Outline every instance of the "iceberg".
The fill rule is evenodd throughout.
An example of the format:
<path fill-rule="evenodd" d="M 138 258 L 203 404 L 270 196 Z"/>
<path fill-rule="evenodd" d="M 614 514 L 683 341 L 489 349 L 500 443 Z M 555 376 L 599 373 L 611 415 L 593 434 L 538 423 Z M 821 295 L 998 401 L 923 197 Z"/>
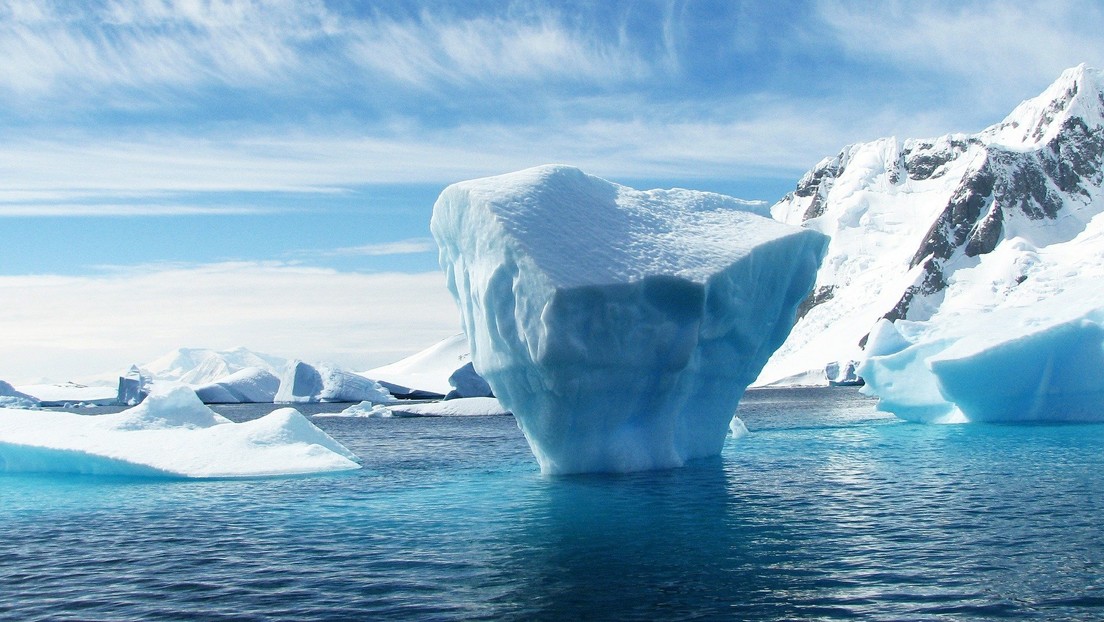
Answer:
<path fill-rule="evenodd" d="M 64 412 L 0 409 L 0 471 L 125 475 L 195 478 L 229 478 L 295 475 L 360 469 L 354 455 L 294 409 L 284 408 L 249 422 L 233 423 L 207 408 L 189 387 L 177 386 L 153 392 L 141 405 L 112 415 L 82 415 Z"/>
<path fill-rule="evenodd" d="M 418 399 L 439 399 L 451 393 L 456 387 L 451 381 L 452 377 L 472 359 L 466 335 L 457 334 L 399 361 L 360 373 L 361 376 L 374 379 L 387 388 L 395 396 Z"/>
<path fill-rule="evenodd" d="M 196 394 L 206 404 L 226 403 L 272 403 L 280 387 L 281 379 L 265 369 L 254 367 L 248 367 L 231 374 L 214 382 L 194 387 Z"/>
<path fill-rule="evenodd" d="M 473 363 L 468 363 L 454 371 L 448 380 L 453 389 L 444 398 L 448 400 L 464 398 L 493 397 L 493 392 L 485 379 L 475 371 Z"/>
<path fill-rule="evenodd" d="M 564 166 L 543 166 L 511 174 L 455 184 L 445 189 L 435 204 L 431 224 L 448 286 L 458 304 L 473 363 L 505 408 L 513 412 L 543 472 L 558 473 L 647 470 L 680 466 L 690 459 L 719 455 L 741 394 L 790 331 L 798 305 L 810 291 L 828 239 L 818 232 L 785 225 L 749 212 L 746 204 L 722 195 L 678 189 L 637 191 Z"/>
<path fill-rule="evenodd" d="M 116 403 L 123 405 L 128 405 L 133 406 L 139 404 L 149 393 L 149 386 L 152 380 L 144 374 L 138 366 L 133 365 L 124 376 L 119 376 Z"/>
<path fill-rule="evenodd" d="M 21 392 L 17 390 L 10 384 L 4 381 L 0 381 L 0 408 L 10 408 L 31 409 L 39 407 L 39 400 L 30 395 Z"/>
<path fill-rule="evenodd" d="M 377 382 L 357 374 L 334 367 L 322 365 L 314 366 L 299 360 L 294 360 L 287 365 L 274 398 L 275 402 L 283 403 L 336 402 L 353 402 L 370 401 L 376 403 L 387 403 L 394 400 L 388 389 Z"/>
<path fill-rule="evenodd" d="M 867 383 L 863 391 L 880 399 L 878 408 L 910 421 L 933 423 L 985 422 L 1104 422 L 1104 305 L 1084 310 L 1064 296 L 1026 308 L 1006 308 L 955 318 L 955 322 L 882 322 L 876 331 L 875 350 L 858 370 Z"/>

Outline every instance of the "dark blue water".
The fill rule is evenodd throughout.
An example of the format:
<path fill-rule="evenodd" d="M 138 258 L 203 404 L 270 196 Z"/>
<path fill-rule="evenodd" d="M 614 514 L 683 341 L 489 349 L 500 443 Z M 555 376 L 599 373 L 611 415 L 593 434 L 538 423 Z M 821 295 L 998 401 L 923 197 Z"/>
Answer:
<path fill-rule="evenodd" d="M 0 617 L 7 619 L 255 619 L 260 620 L 375 619 L 1104 619 L 1104 426 L 928 426 L 899 423 L 850 390 L 755 391 L 746 396 L 740 412 L 752 434 L 727 446 L 721 459 L 673 471 L 622 476 L 548 477 L 540 475 L 512 418 L 430 419 L 317 419 L 319 425 L 364 458 L 365 469 L 345 475 L 242 481 L 192 481 L 0 475 Z M 220 409 L 238 419 L 258 414 L 247 407 Z"/>

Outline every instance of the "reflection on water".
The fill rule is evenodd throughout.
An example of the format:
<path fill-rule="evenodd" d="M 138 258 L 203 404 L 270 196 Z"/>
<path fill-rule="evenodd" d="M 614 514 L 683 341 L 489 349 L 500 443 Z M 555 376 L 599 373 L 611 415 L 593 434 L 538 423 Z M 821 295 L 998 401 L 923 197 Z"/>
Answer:
<path fill-rule="evenodd" d="M 851 390 L 771 391 L 748 394 L 739 411 L 751 434 L 727 445 L 722 458 L 671 471 L 644 474 L 542 477 L 511 418 L 433 419 L 318 419 L 318 424 L 364 459 L 363 471 L 322 477 L 206 482 L 30 475 L 0 477 L 0 619 L 214 618 L 301 619 L 843 619 L 989 619 L 1003 617 L 1088 620 L 1104 618 L 1104 531 L 1097 526 L 1104 507 L 1104 426 L 926 426 L 902 423 L 873 410 L 872 403 Z M 266 413 L 238 406 L 225 414 L 239 420 Z"/>

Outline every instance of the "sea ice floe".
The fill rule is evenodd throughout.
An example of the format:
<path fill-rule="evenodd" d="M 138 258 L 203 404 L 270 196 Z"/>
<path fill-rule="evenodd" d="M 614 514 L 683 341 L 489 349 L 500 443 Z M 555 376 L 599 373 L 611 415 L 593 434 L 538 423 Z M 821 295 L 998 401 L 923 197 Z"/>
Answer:
<path fill-rule="evenodd" d="M 141 405 L 119 413 L 107 415 L 83 415 L 65 412 L 0 409 L 0 471 L 160 476 L 194 478 L 226 478 L 295 475 L 360 469 L 355 456 L 293 408 L 282 408 L 258 419 L 236 424 L 208 409 L 189 387 L 177 386 L 153 392 Z"/>

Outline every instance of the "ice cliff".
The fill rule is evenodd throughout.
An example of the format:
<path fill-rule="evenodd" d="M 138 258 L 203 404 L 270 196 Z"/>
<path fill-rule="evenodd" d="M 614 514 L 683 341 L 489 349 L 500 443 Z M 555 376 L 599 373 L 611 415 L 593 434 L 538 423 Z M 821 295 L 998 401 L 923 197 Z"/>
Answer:
<path fill-rule="evenodd" d="M 741 394 L 789 332 L 798 305 L 809 292 L 827 240 L 815 231 L 787 226 L 748 212 L 745 204 L 721 195 L 683 190 L 636 191 L 564 166 L 544 166 L 506 175 L 455 184 L 445 189 L 435 204 L 431 224 L 448 285 L 457 300 L 474 365 L 504 406 L 514 413 L 544 473 L 629 471 L 679 466 L 690 459 L 719 454 Z"/>

